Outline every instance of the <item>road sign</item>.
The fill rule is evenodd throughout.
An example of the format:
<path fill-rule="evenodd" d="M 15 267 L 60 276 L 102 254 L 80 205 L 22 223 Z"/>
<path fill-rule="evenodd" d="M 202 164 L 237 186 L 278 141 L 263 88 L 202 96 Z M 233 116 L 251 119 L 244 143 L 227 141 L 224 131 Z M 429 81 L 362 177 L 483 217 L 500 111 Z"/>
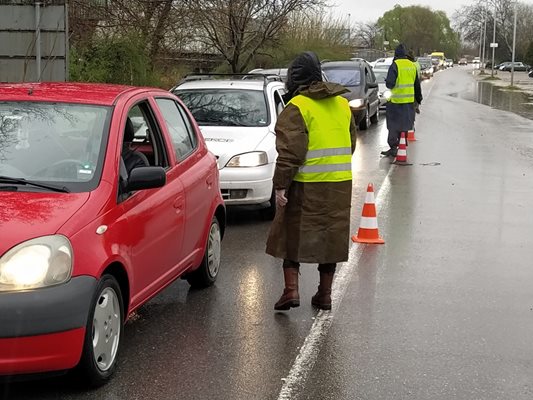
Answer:
<path fill-rule="evenodd" d="M 493 48 L 498 48 L 498 43 L 490 43 L 490 47 Z"/>

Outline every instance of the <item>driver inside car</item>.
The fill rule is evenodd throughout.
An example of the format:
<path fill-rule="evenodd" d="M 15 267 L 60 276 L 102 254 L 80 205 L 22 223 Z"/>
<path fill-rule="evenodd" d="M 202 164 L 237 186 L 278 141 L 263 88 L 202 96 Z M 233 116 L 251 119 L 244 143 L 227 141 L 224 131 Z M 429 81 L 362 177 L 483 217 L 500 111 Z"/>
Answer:
<path fill-rule="evenodd" d="M 126 121 L 122 151 L 122 157 L 127 171 L 128 177 L 132 170 L 137 167 L 145 167 L 150 165 L 148 160 L 146 156 L 141 152 L 135 150 L 131 148 L 131 144 L 134 139 L 134 129 L 133 124 L 129 116 Z"/>

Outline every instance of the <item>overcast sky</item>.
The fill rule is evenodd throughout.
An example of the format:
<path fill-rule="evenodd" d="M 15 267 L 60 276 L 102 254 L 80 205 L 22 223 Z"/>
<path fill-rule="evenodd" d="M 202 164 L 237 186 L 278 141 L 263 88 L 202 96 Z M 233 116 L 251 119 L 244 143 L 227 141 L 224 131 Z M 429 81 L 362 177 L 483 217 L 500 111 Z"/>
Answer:
<path fill-rule="evenodd" d="M 332 9 L 333 14 L 340 16 L 346 16 L 350 13 L 350 19 L 352 23 L 357 22 L 366 22 L 375 21 L 387 11 L 393 8 L 397 3 L 403 7 L 411 5 L 419 5 L 428 6 L 434 10 L 440 10 L 445 11 L 450 19 L 453 15 L 454 11 L 464 5 L 472 3 L 468 0 L 420 0 L 416 1 L 404 0 L 331 0 L 331 4 L 335 5 Z"/>

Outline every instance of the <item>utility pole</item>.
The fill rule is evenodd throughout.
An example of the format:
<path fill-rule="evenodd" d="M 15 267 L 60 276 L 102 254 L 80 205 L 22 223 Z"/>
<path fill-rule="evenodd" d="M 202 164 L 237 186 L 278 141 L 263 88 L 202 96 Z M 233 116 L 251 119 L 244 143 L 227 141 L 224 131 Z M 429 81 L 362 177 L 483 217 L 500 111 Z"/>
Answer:
<path fill-rule="evenodd" d="M 41 7 L 42 3 L 38 1 L 39 2 L 35 2 L 35 43 L 36 77 L 36 81 L 39 82 L 41 81 L 41 27 L 40 29 L 41 21 Z"/>
<path fill-rule="evenodd" d="M 481 64 L 483 65 L 483 69 L 485 69 L 485 49 L 487 41 L 487 7 L 484 7 L 483 10 L 483 52 L 481 56 Z"/>
<path fill-rule="evenodd" d="M 495 58 L 496 38 L 496 14 L 497 4 L 495 1 L 494 9 L 494 13 L 493 20 L 494 18 L 493 36 L 493 40 L 491 45 L 492 47 L 492 57 L 491 72 L 491 76 L 493 79 L 494 75 L 494 68 Z"/>
<path fill-rule="evenodd" d="M 511 74 L 511 86 L 515 85 L 514 84 L 514 73 L 515 67 L 514 69 L 515 57 L 516 40 L 517 20 L 517 2 L 515 2 L 514 5 L 514 18 L 513 39 L 512 57 Z"/>
<path fill-rule="evenodd" d="M 479 48 L 479 54 L 480 62 L 482 57 L 483 37 L 483 21 L 481 21 L 480 31 Z"/>

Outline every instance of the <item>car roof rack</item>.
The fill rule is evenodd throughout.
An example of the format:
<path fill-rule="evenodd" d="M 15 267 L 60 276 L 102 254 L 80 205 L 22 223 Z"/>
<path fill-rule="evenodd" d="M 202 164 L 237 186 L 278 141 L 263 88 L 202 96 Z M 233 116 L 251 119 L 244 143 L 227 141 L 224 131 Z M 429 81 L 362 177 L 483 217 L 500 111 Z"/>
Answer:
<path fill-rule="evenodd" d="M 182 83 L 201 80 L 234 79 L 243 80 L 258 79 L 262 79 L 265 87 L 268 83 L 277 81 L 282 82 L 282 78 L 278 75 L 272 74 L 263 74 L 259 72 L 254 72 L 252 73 L 199 73 L 186 75 L 178 84 L 177 86 L 181 85 Z"/>

